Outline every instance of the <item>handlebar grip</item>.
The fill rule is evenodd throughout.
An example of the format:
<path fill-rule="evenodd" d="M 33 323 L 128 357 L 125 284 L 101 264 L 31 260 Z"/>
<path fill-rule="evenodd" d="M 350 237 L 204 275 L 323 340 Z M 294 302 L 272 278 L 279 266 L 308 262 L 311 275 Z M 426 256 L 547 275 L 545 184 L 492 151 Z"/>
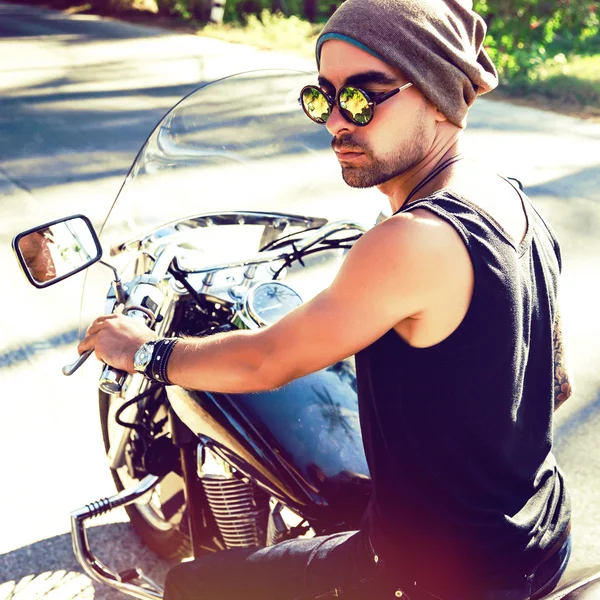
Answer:
<path fill-rule="evenodd" d="M 100 390 L 108 394 L 119 394 L 128 375 L 125 371 L 118 370 L 105 364 L 98 384 Z M 134 306 L 126 307 L 123 313 L 130 318 L 137 319 L 149 325 L 154 321 L 155 315 L 148 309 L 143 306 Z"/>
<path fill-rule="evenodd" d="M 127 372 L 116 369 L 107 365 L 103 369 L 99 382 L 99 389 L 108 394 L 116 394 L 120 393 L 124 382 L 127 376 Z"/>

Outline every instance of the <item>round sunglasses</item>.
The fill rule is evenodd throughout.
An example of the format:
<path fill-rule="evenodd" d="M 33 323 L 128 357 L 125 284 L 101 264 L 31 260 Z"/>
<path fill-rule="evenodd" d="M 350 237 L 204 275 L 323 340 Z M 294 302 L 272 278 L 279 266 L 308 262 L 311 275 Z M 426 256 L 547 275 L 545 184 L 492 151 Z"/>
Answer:
<path fill-rule="evenodd" d="M 305 86 L 301 91 L 299 101 L 306 115 L 314 122 L 320 124 L 325 124 L 332 113 L 333 107 L 337 106 L 345 120 L 357 126 L 367 126 L 374 117 L 374 107 L 411 86 L 411 82 L 389 92 L 369 95 L 365 90 L 351 86 L 344 86 L 339 89 L 336 95 L 335 100 L 319 87 L 312 85 Z"/>

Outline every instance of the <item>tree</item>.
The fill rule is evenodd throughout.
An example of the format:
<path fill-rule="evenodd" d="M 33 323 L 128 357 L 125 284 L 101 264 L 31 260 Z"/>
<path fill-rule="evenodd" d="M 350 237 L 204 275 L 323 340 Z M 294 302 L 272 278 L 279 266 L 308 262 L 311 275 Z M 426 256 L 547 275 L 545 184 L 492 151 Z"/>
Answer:
<path fill-rule="evenodd" d="M 581 51 L 590 39 L 598 36 L 598 0 L 476 0 L 474 9 L 485 18 L 488 28 L 488 36 L 486 45 L 503 79 L 518 77 L 528 77 L 536 66 L 552 55 L 561 52 Z"/>

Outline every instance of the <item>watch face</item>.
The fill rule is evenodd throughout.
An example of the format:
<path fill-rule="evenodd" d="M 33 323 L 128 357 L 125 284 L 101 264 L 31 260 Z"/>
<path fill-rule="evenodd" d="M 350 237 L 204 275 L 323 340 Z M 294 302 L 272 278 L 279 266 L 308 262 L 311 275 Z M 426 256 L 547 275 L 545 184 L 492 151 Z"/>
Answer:
<path fill-rule="evenodd" d="M 134 366 L 135 370 L 139 371 L 144 372 L 147 366 L 149 365 L 152 358 L 154 344 L 150 343 L 144 343 L 136 353 L 134 357 Z"/>

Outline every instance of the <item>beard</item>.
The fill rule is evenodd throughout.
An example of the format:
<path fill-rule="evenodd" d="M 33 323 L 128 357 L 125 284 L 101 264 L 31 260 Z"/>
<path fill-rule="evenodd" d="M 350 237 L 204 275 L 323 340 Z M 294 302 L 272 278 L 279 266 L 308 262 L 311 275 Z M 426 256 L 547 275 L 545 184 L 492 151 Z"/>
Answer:
<path fill-rule="evenodd" d="M 426 125 L 423 113 L 416 123 L 413 133 L 408 141 L 403 146 L 398 148 L 392 153 L 377 157 L 368 146 L 353 139 L 351 134 L 332 139 L 332 147 L 339 149 L 346 148 L 362 151 L 368 160 L 368 164 L 359 166 L 349 165 L 342 165 L 342 177 L 347 185 L 354 188 L 368 188 L 380 185 L 408 171 L 422 160 L 426 153 L 427 139 Z"/>

